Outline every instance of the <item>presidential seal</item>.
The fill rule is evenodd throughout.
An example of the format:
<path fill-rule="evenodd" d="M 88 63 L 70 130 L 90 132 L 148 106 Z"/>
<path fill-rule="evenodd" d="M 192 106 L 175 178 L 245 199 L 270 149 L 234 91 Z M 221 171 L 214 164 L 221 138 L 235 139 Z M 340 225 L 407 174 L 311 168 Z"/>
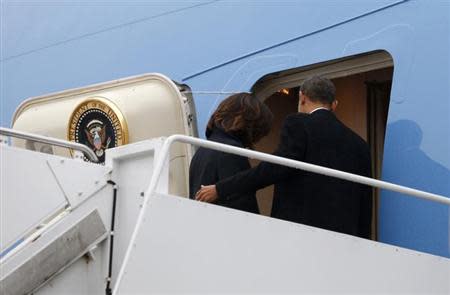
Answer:
<path fill-rule="evenodd" d="M 101 97 L 94 97 L 88 99 L 77 106 L 73 112 L 69 121 L 68 130 L 68 139 L 85 145 L 92 149 L 99 159 L 100 164 L 104 162 L 106 149 L 122 145 L 128 143 L 128 132 L 125 120 L 119 109 L 110 101 Z"/>

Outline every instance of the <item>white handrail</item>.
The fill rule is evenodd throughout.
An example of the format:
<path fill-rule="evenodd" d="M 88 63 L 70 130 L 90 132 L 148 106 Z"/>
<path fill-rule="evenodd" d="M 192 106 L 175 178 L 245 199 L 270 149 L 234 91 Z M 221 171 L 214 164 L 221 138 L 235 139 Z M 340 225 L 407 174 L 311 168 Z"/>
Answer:
<path fill-rule="evenodd" d="M 140 212 L 123 261 L 114 289 L 113 294 L 116 294 L 121 281 L 131 253 L 134 244 L 145 215 L 149 198 L 156 192 L 157 185 L 172 144 L 175 142 L 180 142 L 224 152 L 272 163 L 333 177 L 345 180 L 359 183 L 379 188 L 393 191 L 436 202 L 442 203 L 450 206 L 450 198 L 443 196 L 379 180 L 316 165 L 259 152 L 237 147 L 215 142 L 183 135 L 172 135 L 166 139 L 161 150 L 160 156 L 157 158 L 150 184 L 144 195 L 144 199 L 142 208 Z"/>
<path fill-rule="evenodd" d="M 78 150 L 82 152 L 93 162 L 98 162 L 98 159 L 94 152 L 88 147 L 82 144 L 64 140 L 34 134 L 7 128 L 0 127 L 0 135 L 8 136 L 34 141 L 62 147 Z"/>

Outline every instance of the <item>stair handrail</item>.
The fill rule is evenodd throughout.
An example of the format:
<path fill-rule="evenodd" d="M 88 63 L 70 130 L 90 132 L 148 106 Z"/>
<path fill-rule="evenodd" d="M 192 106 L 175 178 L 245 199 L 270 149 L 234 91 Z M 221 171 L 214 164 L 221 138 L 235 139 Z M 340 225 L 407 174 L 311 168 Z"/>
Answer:
<path fill-rule="evenodd" d="M 81 152 L 91 161 L 96 163 L 99 161 L 96 155 L 90 148 L 85 145 L 78 143 L 59 139 L 40 135 L 30 133 L 16 130 L 8 128 L 0 127 L 0 135 L 8 136 L 38 142 L 61 147 L 77 150 Z"/>
<path fill-rule="evenodd" d="M 431 193 L 396 184 L 358 175 L 304 162 L 281 157 L 270 154 L 264 153 L 211 141 L 184 135 L 171 135 L 166 139 L 156 160 L 151 181 L 144 195 L 143 205 L 141 209 L 124 257 L 113 292 L 116 295 L 123 276 L 140 228 L 143 222 L 146 211 L 149 198 L 156 193 L 157 185 L 170 151 L 171 145 L 175 142 L 179 142 L 193 145 L 224 152 L 272 163 L 303 170 L 358 183 L 370 186 L 397 192 L 424 199 L 445 204 L 450 206 L 450 198 L 445 196 Z"/>

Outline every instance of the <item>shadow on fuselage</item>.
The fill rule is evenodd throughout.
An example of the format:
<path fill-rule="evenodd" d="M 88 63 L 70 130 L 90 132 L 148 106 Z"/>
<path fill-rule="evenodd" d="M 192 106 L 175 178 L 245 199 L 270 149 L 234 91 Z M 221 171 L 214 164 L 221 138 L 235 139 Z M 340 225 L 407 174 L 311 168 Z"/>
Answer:
<path fill-rule="evenodd" d="M 380 198 L 379 215 L 379 241 L 442 256 L 450 257 L 449 232 L 450 223 L 449 216 L 449 206 L 388 191 L 383 191 Z M 387 181 L 446 196 L 450 196 L 450 170 L 432 159 L 420 148 L 423 134 L 421 128 L 414 121 L 406 120 L 399 120 L 388 125 L 384 156 L 383 179 Z"/>

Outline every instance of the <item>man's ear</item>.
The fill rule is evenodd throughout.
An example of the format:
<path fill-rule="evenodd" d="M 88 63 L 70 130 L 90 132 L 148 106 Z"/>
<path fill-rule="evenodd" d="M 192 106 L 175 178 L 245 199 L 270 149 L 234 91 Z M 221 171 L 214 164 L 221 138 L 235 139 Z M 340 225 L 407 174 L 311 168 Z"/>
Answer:
<path fill-rule="evenodd" d="M 304 95 L 300 93 L 299 97 L 298 106 L 298 111 L 299 113 L 303 113 L 305 110 L 304 111 L 306 100 Z"/>
<path fill-rule="evenodd" d="M 300 103 L 301 105 L 305 105 L 306 101 L 306 96 L 303 94 L 301 94 L 300 97 Z"/>
<path fill-rule="evenodd" d="M 336 100 L 334 100 L 331 105 L 331 109 L 334 113 L 338 105 L 338 101 Z"/>

